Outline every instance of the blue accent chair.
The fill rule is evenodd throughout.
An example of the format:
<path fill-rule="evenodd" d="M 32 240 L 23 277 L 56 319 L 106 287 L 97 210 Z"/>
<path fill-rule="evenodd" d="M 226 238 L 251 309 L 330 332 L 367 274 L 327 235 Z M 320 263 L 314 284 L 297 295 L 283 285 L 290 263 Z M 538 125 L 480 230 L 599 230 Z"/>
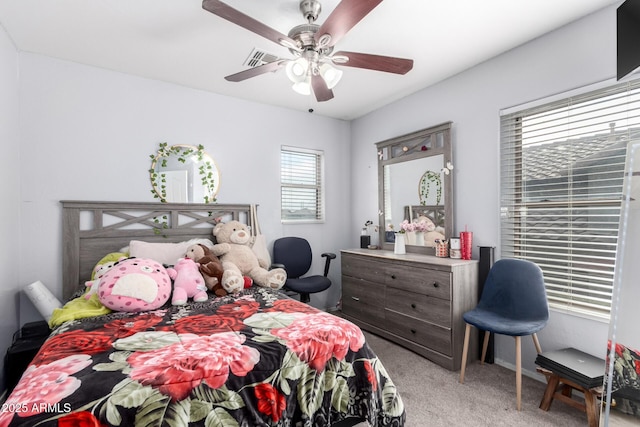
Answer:
<path fill-rule="evenodd" d="M 311 248 L 307 240 L 299 237 L 283 237 L 274 241 L 273 250 L 273 263 L 272 267 L 277 266 L 285 269 L 287 273 L 287 279 L 284 285 L 283 290 L 300 294 L 300 301 L 306 303 L 310 302 L 310 294 L 324 291 L 331 286 L 331 280 L 327 277 L 329 270 L 331 260 L 336 258 L 335 253 L 323 253 L 321 256 L 326 258 L 324 270 L 324 275 L 318 275 L 304 276 L 309 270 L 311 266 L 313 257 Z"/>
<path fill-rule="evenodd" d="M 539 266 L 530 261 L 518 259 L 502 259 L 495 262 L 488 274 L 478 305 L 473 309 L 463 314 L 463 318 L 466 323 L 460 378 L 460 383 L 464 382 L 471 327 L 474 326 L 480 330 L 485 331 L 480 363 L 484 363 L 489 338 L 491 333 L 511 336 L 515 337 L 516 351 L 516 378 L 517 410 L 521 410 L 521 337 L 531 335 L 538 354 L 542 352 L 536 333 L 545 327 L 549 318 L 549 312 L 543 274 Z"/>

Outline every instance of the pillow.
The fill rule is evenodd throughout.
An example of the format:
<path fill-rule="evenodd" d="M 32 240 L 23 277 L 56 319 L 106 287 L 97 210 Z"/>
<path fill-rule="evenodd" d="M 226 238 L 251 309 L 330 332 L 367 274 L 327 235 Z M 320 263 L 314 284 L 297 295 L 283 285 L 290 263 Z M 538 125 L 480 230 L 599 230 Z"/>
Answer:
<path fill-rule="evenodd" d="M 187 248 L 193 244 L 203 244 L 209 247 L 213 246 L 212 240 L 206 239 L 190 239 L 192 240 L 176 243 L 153 243 L 136 240 L 130 241 L 129 249 L 129 253 L 131 257 L 152 259 L 162 264 L 169 265 L 174 265 L 178 259 L 185 257 Z"/>

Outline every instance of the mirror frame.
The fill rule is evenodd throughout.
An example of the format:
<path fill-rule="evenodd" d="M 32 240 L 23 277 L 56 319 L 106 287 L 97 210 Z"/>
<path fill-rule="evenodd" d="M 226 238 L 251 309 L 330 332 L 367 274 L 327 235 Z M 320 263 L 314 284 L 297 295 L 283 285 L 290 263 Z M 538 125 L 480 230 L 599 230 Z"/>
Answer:
<path fill-rule="evenodd" d="M 384 200 L 384 174 L 385 166 L 438 155 L 443 155 L 443 163 L 442 168 L 444 169 L 448 163 L 452 163 L 451 121 L 376 143 L 378 158 L 378 194 L 379 216 L 379 239 L 381 248 L 387 250 L 393 250 L 394 243 L 385 242 L 385 232 L 386 222 Z M 444 223 L 446 239 L 450 239 L 453 235 L 454 215 L 453 192 L 453 172 L 442 174 L 445 219 Z M 408 245 L 406 247 L 407 252 L 435 255 L 435 247 Z"/>
<path fill-rule="evenodd" d="M 166 196 L 163 191 L 163 183 L 165 178 L 162 171 L 165 166 L 168 159 L 175 156 L 178 161 L 184 163 L 189 156 L 197 156 L 199 162 L 204 163 L 200 167 L 198 173 L 198 178 L 201 184 L 209 190 L 208 194 L 204 195 L 204 202 L 194 201 L 185 203 L 215 203 L 220 187 L 220 171 L 213 157 L 207 153 L 202 145 L 197 146 L 185 144 L 177 144 L 169 146 L 166 142 L 160 143 L 158 151 L 154 154 L 150 155 L 152 162 L 149 171 L 152 188 L 152 194 L 163 203 L 167 203 Z"/>

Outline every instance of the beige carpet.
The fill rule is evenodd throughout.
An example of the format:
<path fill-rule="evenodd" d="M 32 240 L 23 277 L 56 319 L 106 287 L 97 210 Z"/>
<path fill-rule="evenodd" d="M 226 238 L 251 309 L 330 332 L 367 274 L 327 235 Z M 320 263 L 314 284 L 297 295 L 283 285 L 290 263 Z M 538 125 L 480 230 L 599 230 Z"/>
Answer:
<path fill-rule="evenodd" d="M 528 377 L 523 377 L 522 410 L 516 411 L 515 375 L 513 371 L 494 364 L 481 365 L 476 362 L 467 366 L 464 385 L 459 383 L 459 372 L 449 371 L 414 353 L 377 336 L 365 332 L 368 342 L 381 360 L 397 387 L 405 405 L 407 414 L 407 427 L 471 426 L 542 426 L 583 427 L 587 425 L 586 414 L 561 402 L 553 402 L 550 411 L 546 412 L 538 408 L 546 385 L 542 376 L 540 382 Z"/>

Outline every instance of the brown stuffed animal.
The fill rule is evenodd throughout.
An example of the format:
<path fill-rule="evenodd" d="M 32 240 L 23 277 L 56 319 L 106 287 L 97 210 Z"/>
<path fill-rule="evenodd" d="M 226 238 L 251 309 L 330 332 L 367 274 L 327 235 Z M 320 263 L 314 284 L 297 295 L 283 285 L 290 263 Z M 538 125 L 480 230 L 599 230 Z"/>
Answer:
<path fill-rule="evenodd" d="M 223 270 L 222 263 L 216 256 L 212 254 L 210 250 L 207 246 L 200 244 L 194 244 L 189 247 L 186 252 L 186 256 L 199 264 L 199 270 L 205 281 L 207 288 L 213 292 L 218 297 L 224 296 L 228 294 L 222 285 L 222 280 Z"/>

